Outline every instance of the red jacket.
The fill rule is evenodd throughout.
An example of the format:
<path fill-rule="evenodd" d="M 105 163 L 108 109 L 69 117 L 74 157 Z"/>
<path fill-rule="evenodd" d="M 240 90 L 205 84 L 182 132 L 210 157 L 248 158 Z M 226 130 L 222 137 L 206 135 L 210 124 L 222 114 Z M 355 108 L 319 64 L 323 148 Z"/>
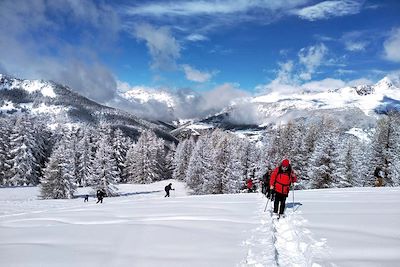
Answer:
<path fill-rule="evenodd" d="M 253 185 L 253 183 L 252 179 L 248 179 L 247 182 L 247 187 L 248 189 L 252 189 Z"/>
<path fill-rule="evenodd" d="M 293 171 L 291 171 L 291 174 L 284 172 L 279 173 L 279 168 L 281 167 L 278 167 L 272 172 L 270 182 L 270 186 L 273 186 L 275 192 L 282 193 L 280 194 L 288 195 L 290 188 L 290 184 L 296 182 L 297 178 Z"/>

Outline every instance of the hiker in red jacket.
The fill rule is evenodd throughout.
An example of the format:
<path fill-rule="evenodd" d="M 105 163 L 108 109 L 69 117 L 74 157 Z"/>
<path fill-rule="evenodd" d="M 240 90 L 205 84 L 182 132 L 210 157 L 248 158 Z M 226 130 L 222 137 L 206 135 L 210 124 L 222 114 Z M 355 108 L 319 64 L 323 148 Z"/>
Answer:
<path fill-rule="evenodd" d="M 297 178 L 292 169 L 290 163 L 288 159 L 284 159 L 279 167 L 278 167 L 272 172 L 270 182 L 270 189 L 275 191 L 274 212 L 275 216 L 279 218 L 284 214 L 286 198 L 287 198 L 290 188 L 293 183 L 297 181 Z M 279 216 L 278 213 L 278 206 L 279 208 Z"/>
<path fill-rule="evenodd" d="M 253 192 L 253 181 L 250 177 L 247 181 L 247 188 L 249 193 Z"/>

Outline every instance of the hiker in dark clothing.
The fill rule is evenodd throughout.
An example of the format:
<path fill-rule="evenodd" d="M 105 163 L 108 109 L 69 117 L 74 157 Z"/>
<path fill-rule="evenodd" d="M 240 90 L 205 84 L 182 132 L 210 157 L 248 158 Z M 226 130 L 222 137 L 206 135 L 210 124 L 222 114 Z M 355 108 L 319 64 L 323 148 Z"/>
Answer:
<path fill-rule="evenodd" d="M 172 189 L 172 183 L 168 184 L 166 187 L 165 185 L 165 190 L 166 194 L 165 197 L 170 197 L 170 192 L 169 194 L 170 190 L 174 190 L 176 189 Z"/>
<path fill-rule="evenodd" d="M 102 190 L 98 189 L 96 194 L 98 201 L 95 203 L 103 203 L 103 198 L 105 195 L 105 194 Z"/>
<path fill-rule="evenodd" d="M 84 200 L 84 202 L 88 202 L 89 200 L 89 195 L 85 195 Z"/>
<path fill-rule="evenodd" d="M 274 200 L 274 190 L 270 189 L 270 178 L 272 171 L 271 169 L 268 169 L 264 175 L 263 174 L 262 181 L 262 193 L 267 196 L 266 197 L 272 201 Z"/>
<path fill-rule="evenodd" d="M 382 169 L 380 167 L 376 167 L 375 172 L 374 170 L 375 182 L 375 187 L 381 187 L 383 184 L 383 177 L 384 175 Z"/>

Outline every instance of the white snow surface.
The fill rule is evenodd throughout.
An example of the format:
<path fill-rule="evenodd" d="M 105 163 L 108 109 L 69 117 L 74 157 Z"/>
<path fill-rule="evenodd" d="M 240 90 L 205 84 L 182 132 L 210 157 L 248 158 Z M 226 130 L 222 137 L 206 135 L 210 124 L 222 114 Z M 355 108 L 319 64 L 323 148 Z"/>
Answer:
<path fill-rule="evenodd" d="M 272 219 L 270 202 L 265 213 L 266 198 L 259 193 L 219 195 L 189 196 L 183 183 L 171 180 L 145 185 L 119 185 L 121 197 L 105 198 L 103 204 L 96 204 L 91 188 L 79 188 L 76 199 L 68 200 L 38 200 L 39 187 L 0 188 L 0 266 L 165 266 L 358 266 L 397 266 L 400 261 L 400 188 L 353 188 L 295 191 L 294 203 L 292 192 L 287 201 L 286 218 Z M 164 186 L 170 182 L 174 185 L 170 198 L 164 198 Z M 83 203 L 83 194 L 90 194 L 89 203 Z"/>
<path fill-rule="evenodd" d="M 159 90 L 153 90 L 150 88 L 138 86 L 131 90 L 124 92 L 120 92 L 120 95 L 128 100 L 135 100 L 143 104 L 148 102 L 152 100 L 158 101 L 167 105 L 167 107 L 172 108 L 176 106 L 175 100 L 171 94 L 165 91 Z"/>
<path fill-rule="evenodd" d="M 25 80 L 13 79 L 12 82 L 11 86 L 6 89 L 8 89 L 21 88 L 31 93 L 38 91 L 44 96 L 50 97 L 52 98 L 56 97 L 52 84 L 48 82 L 39 80 Z M 0 78 L 2 77 L 1 75 Z"/>
<path fill-rule="evenodd" d="M 271 116 L 278 117 L 286 113 L 287 110 L 303 110 L 326 109 L 359 108 L 367 115 L 371 115 L 374 114 L 374 109 L 382 103 L 382 101 L 386 96 L 396 100 L 400 100 L 400 94 L 399 85 L 395 84 L 387 77 L 385 77 L 374 85 L 370 86 L 345 87 L 334 90 L 326 91 L 305 92 L 299 89 L 298 92 L 285 93 L 275 91 L 253 98 L 252 102 L 257 104 L 268 103 L 275 103 L 273 109 L 267 108 L 260 106 L 260 111 Z M 369 88 L 369 92 L 364 95 L 357 94 L 357 90 L 362 88 Z"/>

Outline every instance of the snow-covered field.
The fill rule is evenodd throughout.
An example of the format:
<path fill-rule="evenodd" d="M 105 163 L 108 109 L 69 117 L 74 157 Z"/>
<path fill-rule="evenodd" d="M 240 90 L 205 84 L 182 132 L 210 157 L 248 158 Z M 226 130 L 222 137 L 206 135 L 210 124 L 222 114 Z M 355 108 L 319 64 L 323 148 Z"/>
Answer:
<path fill-rule="evenodd" d="M 400 261 L 400 188 L 357 188 L 295 191 L 294 208 L 291 195 L 288 200 L 287 217 L 278 221 L 271 220 L 270 205 L 264 213 L 266 199 L 260 194 L 188 196 L 184 184 L 171 180 L 176 190 L 171 192 L 171 198 L 164 198 L 164 187 L 169 181 L 146 185 L 120 185 L 121 197 L 105 198 L 103 204 L 97 204 L 93 197 L 89 197 L 89 203 L 84 203 L 82 197 L 71 200 L 37 200 L 38 188 L 0 188 L 0 266 L 146 266 L 362 266 L 398 266 Z M 78 195 L 91 193 L 90 189 L 80 188 Z"/>

